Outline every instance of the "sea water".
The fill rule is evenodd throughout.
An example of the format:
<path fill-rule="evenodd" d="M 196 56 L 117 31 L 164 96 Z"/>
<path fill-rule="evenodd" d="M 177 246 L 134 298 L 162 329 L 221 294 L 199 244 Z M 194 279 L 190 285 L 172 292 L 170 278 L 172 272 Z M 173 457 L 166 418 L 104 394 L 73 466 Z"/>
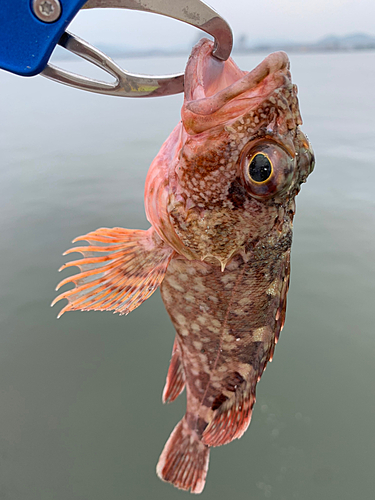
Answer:
<path fill-rule="evenodd" d="M 185 409 L 185 394 L 170 406 L 162 406 L 161 396 L 175 334 L 158 292 L 126 318 L 99 312 L 71 312 L 56 320 L 60 305 L 50 308 L 55 286 L 62 277 L 56 271 L 68 259 L 61 256 L 74 237 L 100 227 L 148 228 L 143 206 L 143 189 L 148 166 L 179 119 L 182 96 L 153 99 L 127 99 L 96 95 L 61 86 L 40 77 L 25 79 L 2 72 L 0 76 L 0 496 L 1 500 L 173 500 L 183 494 L 156 478 L 155 466 L 164 444 Z M 375 453 L 375 335 L 374 331 L 375 291 L 375 100 L 375 52 L 291 55 L 293 81 L 298 85 L 304 126 L 317 155 L 316 168 L 298 197 L 292 257 L 292 272 L 286 323 L 272 361 L 259 384 L 251 427 L 240 441 L 212 450 L 205 499 L 345 500 L 373 498 Z M 117 61 L 133 72 L 161 73 L 182 70 L 187 60 L 180 57 Z M 241 68 L 249 70 L 263 58 L 261 54 L 236 57 Z M 71 61 L 70 69 L 83 73 L 87 65 Z"/>

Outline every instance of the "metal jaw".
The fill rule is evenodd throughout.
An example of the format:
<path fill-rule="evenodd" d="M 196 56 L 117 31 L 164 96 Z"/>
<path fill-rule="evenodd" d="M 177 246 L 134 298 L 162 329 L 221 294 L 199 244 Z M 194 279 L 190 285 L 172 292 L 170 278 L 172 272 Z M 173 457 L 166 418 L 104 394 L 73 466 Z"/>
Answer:
<path fill-rule="evenodd" d="M 148 97 L 172 95 L 183 92 L 184 74 L 157 76 L 140 75 L 129 73 L 122 69 L 108 56 L 85 41 L 66 31 L 58 43 L 64 48 L 101 68 L 115 78 L 114 84 L 89 78 L 69 72 L 55 66 L 48 64 L 41 74 L 50 79 L 80 89 L 97 93 L 126 97 Z M 167 16 L 182 21 L 200 29 L 214 37 L 215 41 L 213 56 L 220 60 L 226 60 L 232 51 L 233 38 L 231 29 L 227 22 L 211 8 L 199 0 L 89 0 L 82 9 L 95 8 L 121 8 L 155 13 Z"/>

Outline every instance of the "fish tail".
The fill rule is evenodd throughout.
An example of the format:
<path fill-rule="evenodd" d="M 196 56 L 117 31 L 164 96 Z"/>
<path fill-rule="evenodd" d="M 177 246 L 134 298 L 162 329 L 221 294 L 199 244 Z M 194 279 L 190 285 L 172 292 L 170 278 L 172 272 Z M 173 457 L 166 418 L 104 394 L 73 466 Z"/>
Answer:
<path fill-rule="evenodd" d="M 172 483 L 175 487 L 185 490 L 191 490 L 191 493 L 200 494 L 204 487 L 208 468 L 209 458 L 209 447 L 203 444 L 198 435 L 194 430 L 189 427 L 185 417 L 175 427 L 168 440 L 159 459 L 157 467 L 157 475 L 164 481 Z"/>

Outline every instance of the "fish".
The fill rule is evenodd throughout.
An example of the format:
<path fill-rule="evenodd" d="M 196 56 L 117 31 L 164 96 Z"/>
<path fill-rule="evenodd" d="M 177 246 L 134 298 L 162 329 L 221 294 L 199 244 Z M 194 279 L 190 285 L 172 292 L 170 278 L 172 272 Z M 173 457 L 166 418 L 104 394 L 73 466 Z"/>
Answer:
<path fill-rule="evenodd" d="M 88 242 L 68 250 L 66 254 L 80 252 L 81 258 L 64 264 L 61 269 L 76 266 L 80 272 L 61 281 L 57 288 L 71 282 L 75 287 L 57 296 L 52 305 L 63 298 L 69 301 L 60 313 L 77 310 L 111 310 L 120 314 L 127 314 L 139 306 L 160 287 L 162 299 L 176 331 L 170 364 L 162 397 L 163 402 L 173 402 L 186 387 L 187 406 L 185 415 L 172 432 L 161 454 L 157 467 L 157 476 L 177 487 L 197 494 L 201 493 L 205 485 L 211 447 L 223 445 L 241 437 L 249 426 L 256 395 L 256 386 L 273 354 L 285 320 L 287 294 L 289 285 L 293 219 L 295 214 L 295 197 L 315 165 L 314 153 L 308 138 L 302 131 L 296 84 L 292 83 L 288 56 L 283 51 L 270 54 L 252 71 L 241 71 L 232 58 L 224 62 L 212 57 L 213 42 L 203 38 L 193 49 L 186 66 L 184 97 L 180 121 L 163 145 L 150 166 L 145 185 L 145 208 L 150 227 L 147 231 L 118 228 L 101 228 L 72 240 Z"/>

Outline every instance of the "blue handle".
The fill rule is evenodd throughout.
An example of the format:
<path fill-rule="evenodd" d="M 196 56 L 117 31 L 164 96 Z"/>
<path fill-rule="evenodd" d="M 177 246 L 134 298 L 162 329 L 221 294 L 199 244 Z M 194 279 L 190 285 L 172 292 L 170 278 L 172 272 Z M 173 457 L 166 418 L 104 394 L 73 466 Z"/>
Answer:
<path fill-rule="evenodd" d="M 66 28 L 79 10 L 87 0 L 60 0 L 61 6 L 61 14 L 58 20 L 52 23 L 46 23 L 38 19 L 33 12 L 32 6 L 33 0 L 0 0 L 0 68 L 22 76 L 33 76 L 40 73 L 46 66 L 52 52 Z"/>

